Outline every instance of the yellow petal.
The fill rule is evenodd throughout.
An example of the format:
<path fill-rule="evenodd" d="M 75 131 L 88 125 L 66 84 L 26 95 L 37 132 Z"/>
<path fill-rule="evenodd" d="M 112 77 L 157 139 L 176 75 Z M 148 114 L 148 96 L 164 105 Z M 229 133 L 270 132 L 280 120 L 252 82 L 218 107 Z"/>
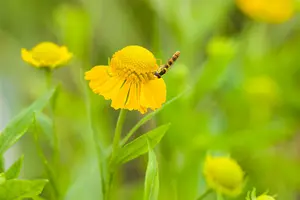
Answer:
<path fill-rule="evenodd" d="M 127 102 L 126 103 L 125 108 L 131 110 L 138 110 L 140 106 L 139 101 L 138 93 L 139 85 L 138 85 L 134 83 L 132 83 L 130 89 Z"/>
<path fill-rule="evenodd" d="M 141 94 L 141 106 L 148 108 L 146 107 L 148 107 L 154 110 L 160 107 L 166 100 L 166 86 L 163 79 L 157 79 L 147 82 L 147 83 L 142 85 Z"/>
<path fill-rule="evenodd" d="M 117 95 L 113 98 L 112 97 L 112 102 L 111 106 L 115 109 L 124 108 L 125 106 L 125 105 L 127 98 L 128 94 L 131 84 L 132 83 L 125 82 L 121 88 L 120 89 Z"/>
<path fill-rule="evenodd" d="M 101 90 L 101 86 L 106 82 L 107 82 L 110 77 L 107 72 L 108 68 L 107 66 L 96 66 L 89 71 L 85 73 L 85 78 L 86 80 L 90 80 L 89 86 L 95 93 L 99 94 L 99 90 Z"/>
<path fill-rule="evenodd" d="M 106 100 L 114 98 L 118 93 L 121 87 L 124 82 L 124 80 L 122 80 L 117 77 L 111 77 L 97 90 L 99 93 L 99 94 L 103 95 Z"/>
<path fill-rule="evenodd" d="M 72 58 L 73 54 L 69 52 L 66 46 L 61 46 L 63 47 L 60 47 L 61 56 L 61 60 L 57 62 L 57 65 L 65 64 Z"/>
<path fill-rule="evenodd" d="M 100 78 L 108 76 L 108 66 L 98 65 L 100 66 L 96 66 L 91 69 L 91 70 L 86 72 L 85 75 L 85 79 L 87 80 L 98 79 L 102 79 Z"/>
<path fill-rule="evenodd" d="M 21 50 L 21 56 L 24 61 L 37 67 L 39 67 L 39 64 L 32 58 L 32 54 L 27 50 L 23 48 Z"/>

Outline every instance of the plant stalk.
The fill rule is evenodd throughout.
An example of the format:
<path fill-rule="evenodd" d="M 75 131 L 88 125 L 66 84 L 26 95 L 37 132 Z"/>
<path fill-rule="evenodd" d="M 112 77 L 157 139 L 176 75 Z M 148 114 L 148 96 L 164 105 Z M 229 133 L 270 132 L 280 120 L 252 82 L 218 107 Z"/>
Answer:
<path fill-rule="evenodd" d="M 112 152 L 110 160 L 110 169 L 109 173 L 107 190 L 105 198 L 105 200 L 109 200 L 113 181 L 113 178 L 117 167 L 116 162 L 116 158 L 119 152 L 120 146 L 120 142 L 122 130 L 125 120 L 127 111 L 125 109 L 121 109 L 116 126 L 115 132 L 113 140 Z"/>

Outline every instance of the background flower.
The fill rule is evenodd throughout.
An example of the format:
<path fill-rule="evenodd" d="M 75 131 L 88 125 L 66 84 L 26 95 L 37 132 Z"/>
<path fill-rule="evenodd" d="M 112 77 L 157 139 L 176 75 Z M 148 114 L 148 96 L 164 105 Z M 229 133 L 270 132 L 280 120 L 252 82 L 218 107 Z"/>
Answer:
<path fill-rule="evenodd" d="M 43 42 L 39 44 L 32 48 L 32 50 L 29 50 L 22 48 L 21 53 L 22 59 L 26 62 L 36 67 L 44 67 L 55 68 L 61 65 L 65 64 L 71 59 L 72 55 L 65 46 L 59 46 L 51 42 Z"/>
<path fill-rule="evenodd" d="M 265 195 L 262 195 L 258 196 L 256 200 L 275 200 L 275 198 L 271 196 L 267 195 L 263 194 Z"/>
<path fill-rule="evenodd" d="M 280 23 L 284 22 L 288 20 L 293 16 L 294 12 L 294 7 L 295 1 L 293 0 L 236 0 L 236 2 L 239 8 L 247 15 L 256 20 L 268 22 L 273 23 Z"/>
<path fill-rule="evenodd" d="M 242 191 L 244 184 L 244 174 L 241 168 L 236 161 L 229 157 L 217 157 L 207 156 L 207 157 L 204 164 L 204 173 L 208 186 L 213 189 L 217 192 L 223 194 L 231 196 L 238 196 Z"/>

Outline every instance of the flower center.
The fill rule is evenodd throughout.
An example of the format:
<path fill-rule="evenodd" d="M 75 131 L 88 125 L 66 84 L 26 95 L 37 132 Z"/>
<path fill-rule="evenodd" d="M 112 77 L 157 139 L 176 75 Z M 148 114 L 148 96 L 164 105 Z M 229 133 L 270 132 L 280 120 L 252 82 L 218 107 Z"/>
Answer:
<path fill-rule="evenodd" d="M 127 80 L 128 81 L 136 82 L 140 82 L 144 83 L 154 79 L 156 78 L 153 74 L 154 71 L 157 70 L 158 66 L 155 58 L 151 52 L 144 48 L 139 46 L 127 46 L 114 54 L 111 60 L 110 65 L 111 69 L 111 73 Z"/>
<path fill-rule="evenodd" d="M 32 51 L 32 57 L 33 59 L 45 64 L 52 64 L 60 60 L 61 58 L 60 47 L 52 43 L 48 42 L 44 42 L 35 47 Z"/>

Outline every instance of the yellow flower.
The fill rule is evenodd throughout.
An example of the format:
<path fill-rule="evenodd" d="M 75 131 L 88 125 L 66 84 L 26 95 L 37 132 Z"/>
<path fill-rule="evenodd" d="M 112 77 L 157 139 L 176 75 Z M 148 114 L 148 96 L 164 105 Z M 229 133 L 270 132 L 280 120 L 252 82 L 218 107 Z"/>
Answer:
<path fill-rule="evenodd" d="M 159 68 L 155 58 L 151 52 L 144 48 L 139 46 L 127 46 L 114 54 L 108 66 L 102 66 L 102 65 L 93 67 L 90 71 L 86 72 L 85 79 L 90 81 L 89 85 L 94 93 L 102 95 L 106 100 L 111 99 L 112 101 L 111 106 L 115 109 L 120 109 L 137 110 L 143 114 L 150 108 L 154 110 L 161 107 L 161 106 L 166 100 L 166 86 L 164 80 L 156 78 L 152 73 Z"/>
<path fill-rule="evenodd" d="M 71 59 L 72 55 L 65 46 L 59 46 L 51 42 L 43 42 L 35 46 L 32 50 L 28 50 L 23 48 L 21 50 L 21 55 L 23 60 L 28 63 L 36 67 L 40 67 L 55 68 L 61 65 L 65 64 Z"/>
<path fill-rule="evenodd" d="M 208 187 L 212 188 L 213 189 L 217 192 L 230 196 L 234 197 L 239 195 L 242 191 L 244 184 L 244 173 L 241 168 L 236 161 L 232 159 L 229 157 L 215 157 L 207 156 L 207 157 L 204 164 L 204 173 Z"/>
<path fill-rule="evenodd" d="M 260 196 L 255 199 L 257 200 L 275 200 L 275 198 L 271 196 L 263 194 L 264 195 L 260 195 Z"/>
<path fill-rule="evenodd" d="M 256 20 L 271 23 L 280 23 L 284 22 L 288 20 L 293 16 L 294 12 L 294 0 L 236 0 L 237 6 L 247 15 Z"/>
<path fill-rule="evenodd" d="M 266 103 L 269 105 L 276 103 L 279 99 L 279 89 L 277 84 L 271 77 L 263 75 L 255 77 L 253 77 L 247 80 L 245 83 L 244 87 L 248 97 L 253 101 L 255 102 Z"/>

